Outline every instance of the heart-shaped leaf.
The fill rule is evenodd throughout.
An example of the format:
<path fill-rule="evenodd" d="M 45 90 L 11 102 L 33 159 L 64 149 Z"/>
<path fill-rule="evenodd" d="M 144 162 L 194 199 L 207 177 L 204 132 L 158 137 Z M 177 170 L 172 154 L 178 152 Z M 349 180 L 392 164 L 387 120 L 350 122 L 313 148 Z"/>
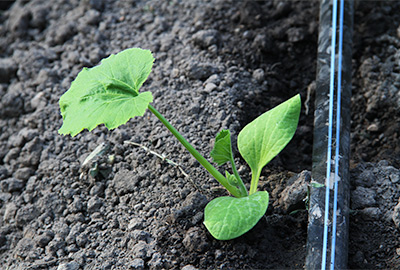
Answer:
<path fill-rule="evenodd" d="M 269 199 L 268 191 L 259 191 L 249 196 L 238 198 L 225 196 L 217 198 L 208 203 L 205 209 L 204 216 L 204 224 L 213 237 L 219 240 L 229 240 L 240 236 L 247 232 L 254 227 L 267 210 Z"/>
<path fill-rule="evenodd" d="M 150 51 L 137 48 L 131 48 L 102 60 L 101 64 L 90 69 L 85 68 L 78 74 L 77 78 L 73 81 L 69 90 L 61 96 L 59 103 L 63 120 L 63 124 L 59 131 L 60 134 L 70 134 L 74 136 L 86 128 L 90 131 L 100 124 L 104 124 L 107 128 L 112 129 L 124 124 L 131 118 L 143 115 L 149 104 L 153 99 L 152 94 L 148 92 L 139 93 L 139 89 L 147 78 L 151 70 L 154 60 Z"/>

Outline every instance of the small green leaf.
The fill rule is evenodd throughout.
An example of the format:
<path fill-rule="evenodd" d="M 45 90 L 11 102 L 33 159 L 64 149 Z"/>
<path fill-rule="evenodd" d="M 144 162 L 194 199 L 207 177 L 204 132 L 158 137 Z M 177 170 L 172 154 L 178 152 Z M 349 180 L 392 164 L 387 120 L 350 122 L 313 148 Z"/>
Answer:
<path fill-rule="evenodd" d="M 115 55 L 111 55 L 107 58 L 101 61 L 101 64 L 90 69 L 85 68 L 78 74 L 77 78 L 73 81 L 69 90 L 61 96 L 59 103 L 63 120 L 63 126 L 57 131 L 61 134 L 70 134 L 74 136 L 86 128 L 90 131 L 94 129 L 97 125 L 104 124 L 108 129 L 113 129 L 125 123 L 131 118 L 143 115 L 149 104 L 153 99 L 152 94 L 148 92 L 139 93 L 139 90 L 151 71 L 154 59 L 150 51 L 137 48 L 132 48 L 123 51 Z"/>
<path fill-rule="evenodd" d="M 210 154 L 213 159 L 213 162 L 217 163 L 218 165 L 222 165 L 227 162 L 231 161 L 232 154 L 231 143 L 231 135 L 229 130 L 223 130 L 218 133 L 218 134 L 215 140 L 214 148 L 213 149 Z"/>
<path fill-rule="evenodd" d="M 204 224 L 213 237 L 219 240 L 229 240 L 240 236 L 247 232 L 257 224 L 257 223 L 265 213 L 267 209 L 269 200 L 268 192 L 264 191 L 260 191 L 248 196 L 239 198 L 229 197 L 226 196 L 217 198 L 208 203 L 205 209 L 204 216 Z"/>
<path fill-rule="evenodd" d="M 247 190 L 241 178 L 240 177 L 235 165 L 232 151 L 231 142 L 231 135 L 229 130 L 221 130 L 218 134 L 215 140 L 214 147 L 210 154 L 213 159 L 218 165 L 222 165 L 227 162 L 230 162 L 234 173 L 234 176 L 225 171 L 227 183 L 228 184 L 240 190 L 240 197 L 247 196 L 248 194 Z"/>
<path fill-rule="evenodd" d="M 239 188 L 240 183 L 238 179 L 233 175 L 226 171 L 225 172 L 225 176 L 229 184 L 238 188 Z"/>
<path fill-rule="evenodd" d="M 284 102 L 263 114 L 244 127 L 238 135 L 238 149 L 244 159 L 250 166 L 252 173 L 252 185 L 250 190 L 250 194 L 254 193 L 257 187 L 258 179 L 263 167 L 277 155 L 289 142 L 292 138 L 296 130 L 300 113 L 301 105 L 300 95 L 297 95 L 292 98 Z"/>
<path fill-rule="evenodd" d="M 318 188 L 325 187 L 325 185 L 314 181 L 313 181 L 310 183 L 311 187 Z"/>

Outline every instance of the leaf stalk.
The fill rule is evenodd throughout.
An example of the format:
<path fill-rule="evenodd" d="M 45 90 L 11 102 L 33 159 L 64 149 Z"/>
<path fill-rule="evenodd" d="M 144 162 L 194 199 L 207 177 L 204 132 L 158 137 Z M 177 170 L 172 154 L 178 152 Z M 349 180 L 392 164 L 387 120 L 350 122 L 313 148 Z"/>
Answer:
<path fill-rule="evenodd" d="M 249 192 L 249 195 L 251 195 L 255 193 L 256 192 L 257 192 L 258 185 L 259 179 L 261 172 L 261 170 L 256 172 L 252 171 L 251 184 Z"/>
<path fill-rule="evenodd" d="M 246 196 L 248 196 L 248 192 L 238 172 L 234 161 L 233 156 L 231 156 L 230 161 L 233 173 L 236 178 L 237 179 L 238 179 L 239 184 L 239 188 L 242 194 L 246 194 Z"/>
<path fill-rule="evenodd" d="M 148 109 L 165 125 L 168 129 L 178 140 L 192 155 L 218 182 L 222 185 L 234 196 L 239 198 L 247 196 L 247 192 L 245 188 L 238 188 L 228 183 L 227 179 L 213 166 L 185 139 L 168 121 L 168 120 L 161 115 L 153 106 L 149 104 Z"/>

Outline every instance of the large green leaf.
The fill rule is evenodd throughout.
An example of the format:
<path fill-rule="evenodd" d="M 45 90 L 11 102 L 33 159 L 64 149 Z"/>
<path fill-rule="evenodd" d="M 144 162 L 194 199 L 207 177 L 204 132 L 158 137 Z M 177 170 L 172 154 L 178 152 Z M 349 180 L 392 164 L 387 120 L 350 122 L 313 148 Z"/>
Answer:
<path fill-rule="evenodd" d="M 296 130 L 300 113 L 301 105 L 300 95 L 297 95 L 292 98 L 284 102 L 263 114 L 244 127 L 238 135 L 238 149 L 244 159 L 250 166 L 252 173 L 252 177 L 256 183 L 254 187 L 252 182 L 253 189 L 250 190 L 250 194 L 254 193 L 259 176 L 263 167 L 281 151 L 289 142 L 292 138 Z"/>
<path fill-rule="evenodd" d="M 149 104 L 153 99 L 152 94 L 148 92 L 139 93 L 139 89 L 147 78 L 151 70 L 154 60 L 150 51 L 137 48 L 132 48 L 123 51 L 115 55 L 111 55 L 107 58 L 101 61 L 101 64 L 90 69 L 85 68 L 78 74 L 77 78 L 73 81 L 69 90 L 61 96 L 59 103 L 63 120 L 63 126 L 57 131 L 61 134 L 70 134 L 74 136 L 86 128 L 90 131 L 98 125 L 103 124 L 108 128 L 112 129 L 124 124 L 131 118 L 143 115 Z"/>
<path fill-rule="evenodd" d="M 204 224 L 213 237 L 219 240 L 229 240 L 240 236 L 247 232 L 254 227 L 267 210 L 269 199 L 268 191 L 259 191 L 249 196 L 238 198 L 225 196 L 216 198 L 207 204 L 204 214 Z"/>

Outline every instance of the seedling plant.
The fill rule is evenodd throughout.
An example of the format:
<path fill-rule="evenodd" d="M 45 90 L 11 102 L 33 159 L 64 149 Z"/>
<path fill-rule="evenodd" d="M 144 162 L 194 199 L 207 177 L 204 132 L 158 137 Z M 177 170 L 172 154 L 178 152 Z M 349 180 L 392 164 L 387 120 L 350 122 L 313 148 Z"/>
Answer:
<path fill-rule="evenodd" d="M 263 167 L 271 160 L 286 146 L 293 136 L 297 127 L 301 105 L 300 96 L 297 95 L 259 116 L 241 130 L 237 138 L 238 150 L 251 169 L 251 182 L 249 192 L 245 186 L 235 165 L 231 142 L 231 135 L 229 130 L 221 130 L 216 137 L 214 147 L 210 154 L 214 162 L 219 166 L 229 162 L 232 169 L 232 174 L 226 171 L 224 176 L 186 140 L 151 104 L 153 97 L 150 92 L 138 92 L 151 72 L 154 59 L 150 51 L 137 48 L 130 48 L 102 60 L 100 65 L 90 68 L 83 68 L 71 85 L 70 89 L 62 95 L 59 102 L 63 123 L 59 130 L 59 134 L 75 136 L 85 129 L 92 130 L 98 125 L 103 124 L 110 130 L 126 123 L 131 118 L 143 115 L 148 108 L 208 172 L 235 197 L 225 196 L 216 198 L 209 202 L 205 208 L 204 217 L 204 224 L 213 237 L 220 240 L 227 240 L 239 237 L 254 227 L 267 210 L 269 199 L 268 191 L 257 191 L 258 182 Z"/>

